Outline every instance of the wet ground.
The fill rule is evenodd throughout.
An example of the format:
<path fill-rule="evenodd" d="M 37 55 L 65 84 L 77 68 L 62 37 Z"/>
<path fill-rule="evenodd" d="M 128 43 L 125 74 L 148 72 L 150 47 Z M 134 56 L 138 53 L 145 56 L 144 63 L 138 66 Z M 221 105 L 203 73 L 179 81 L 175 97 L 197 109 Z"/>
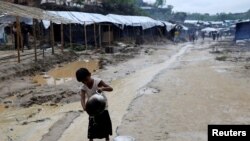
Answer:
<path fill-rule="evenodd" d="M 219 123 L 249 123 L 249 115 L 245 114 L 249 111 L 249 76 L 242 77 L 237 70 L 241 69 L 231 62 L 217 61 L 215 54 L 211 53 L 211 47 L 217 43 L 208 40 L 204 42 L 200 41 L 197 43 L 185 43 L 174 45 L 169 44 L 163 45 L 149 45 L 145 46 L 137 53 L 136 57 L 127 60 L 121 57 L 122 62 L 111 65 L 104 66 L 102 70 L 97 70 L 98 66 L 98 60 L 92 58 L 91 60 L 85 58 L 75 62 L 58 65 L 55 68 L 40 76 L 44 80 L 38 81 L 42 86 L 33 83 L 34 79 L 33 77 L 22 78 L 23 85 L 27 85 L 26 89 L 20 93 L 17 92 L 3 100 L 0 106 L 0 133 L 5 136 L 0 136 L 0 140 L 31 141 L 43 141 L 52 140 L 65 141 L 72 140 L 77 141 L 86 140 L 87 134 L 88 115 L 82 110 L 78 93 L 80 85 L 73 77 L 75 68 L 86 66 L 92 68 L 94 77 L 100 77 L 114 88 L 114 92 L 106 93 L 109 101 L 109 110 L 112 120 L 114 137 L 118 135 L 127 135 L 135 137 L 137 141 L 168 140 L 176 141 L 181 140 L 206 140 L 206 128 L 208 123 L 214 124 Z M 54 80 L 58 80 L 68 78 L 66 80 L 56 84 Z M 23 107 L 18 106 L 24 103 L 32 103 Z M 49 78 L 55 78 L 52 83 L 47 81 Z M 116 55 L 109 55 L 110 59 Z M 46 80 L 49 85 L 44 84 Z"/>

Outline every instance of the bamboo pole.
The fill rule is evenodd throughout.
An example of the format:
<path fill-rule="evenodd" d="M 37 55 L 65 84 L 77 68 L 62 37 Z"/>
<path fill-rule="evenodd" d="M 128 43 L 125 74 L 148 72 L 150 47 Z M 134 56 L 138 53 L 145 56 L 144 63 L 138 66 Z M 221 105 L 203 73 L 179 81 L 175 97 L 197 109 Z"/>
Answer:
<path fill-rule="evenodd" d="M 70 36 L 70 48 L 72 48 L 72 28 L 70 23 L 69 26 L 69 30 L 70 34 L 69 32 Z"/>
<path fill-rule="evenodd" d="M 54 27 L 52 22 L 50 20 L 50 37 L 52 50 L 52 56 L 55 52 L 54 51 Z"/>
<path fill-rule="evenodd" d="M 63 24 L 61 22 L 61 52 L 63 52 L 64 48 L 64 37 L 63 28 Z"/>
<path fill-rule="evenodd" d="M 22 34 L 23 36 L 22 32 L 22 28 L 24 28 L 20 26 L 20 22 L 19 20 L 20 33 L 19 37 L 20 35 L 20 46 L 23 53 L 24 51 L 24 47 L 23 38 Z"/>
<path fill-rule="evenodd" d="M 95 48 L 97 48 L 96 33 L 96 24 L 94 22 L 94 38 L 95 44 Z"/>
<path fill-rule="evenodd" d="M 111 28 L 109 24 L 109 47 L 111 44 Z"/>
<path fill-rule="evenodd" d="M 99 24 L 99 46 L 102 47 L 102 43 L 101 30 L 101 24 Z"/>
<path fill-rule="evenodd" d="M 17 36 L 16 34 L 17 42 L 17 47 L 18 59 L 18 63 L 20 63 L 20 18 L 18 15 L 16 18 L 16 32 Z"/>
<path fill-rule="evenodd" d="M 84 21 L 84 32 L 85 44 L 85 49 L 87 50 L 88 45 L 87 44 L 87 36 L 86 27 L 86 23 Z"/>
<path fill-rule="evenodd" d="M 35 61 L 37 61 L 37 50 L 36 41 L 37 43 L 36 34 L 36 22 L 34 18 L 33 21 L 33 31 L 34 43 L 34 47 L 35 57 Z"/>

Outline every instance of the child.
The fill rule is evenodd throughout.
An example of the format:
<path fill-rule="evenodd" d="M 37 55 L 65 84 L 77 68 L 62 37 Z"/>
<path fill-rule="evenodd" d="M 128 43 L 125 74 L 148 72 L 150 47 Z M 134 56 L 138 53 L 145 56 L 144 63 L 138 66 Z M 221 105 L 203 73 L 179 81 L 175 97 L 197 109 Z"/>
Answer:
<path fill-rule="evenodd" d="M 91 73 L 85 68 L 81 68 L 76 71 L 76 77 L 78 82 L 82 82 L 83 84 L 83 86 L 81 88 L 81 104 L 85 112 L 86 109 L 85 108 L 86 100 L 96 93 L 96 91 L 101 92 L 106 91 L 110 92 L 113 91 L 113 88 L 108 85 L 98 78 L 93 78 L 91 77 Z M 92 140 L 96 138 L 100 139 L 104 138 L 107 140 L 105 141 L 109 141 L 109 135 L 112 135 L 112 125 L 108 110 L 107 109 L 107 104 L 105 110 L 105 111 L 100 114 L 101 115 L 93 116 L 89 116 L 88 137 L 89 141 L 94 141 Z"/>

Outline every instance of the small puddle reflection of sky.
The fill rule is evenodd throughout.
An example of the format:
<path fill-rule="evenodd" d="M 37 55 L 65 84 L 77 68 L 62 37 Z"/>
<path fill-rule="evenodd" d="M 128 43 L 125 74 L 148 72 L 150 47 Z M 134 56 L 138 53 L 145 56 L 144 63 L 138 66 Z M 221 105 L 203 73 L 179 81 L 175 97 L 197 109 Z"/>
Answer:
<path fill-rule="evenodd" d="M 92 73 L 98 70 L 99 68 L 99 61 L 97 60 L 79 60 L 81 61 L 77 61 L 66 64 L 61 66 L 57 66 L 57 67 L 47 72 L 45 72 L 41 75 L 37 75 L 34 77 L 33 78 L 33 82 L 37 83 L 41 85 L 46 85 L 44 84 L 51 85 L 59 85 L 72 80 L 75 79 L 75 74 L 76 70 L 83 67 L 86 68 Z"/>

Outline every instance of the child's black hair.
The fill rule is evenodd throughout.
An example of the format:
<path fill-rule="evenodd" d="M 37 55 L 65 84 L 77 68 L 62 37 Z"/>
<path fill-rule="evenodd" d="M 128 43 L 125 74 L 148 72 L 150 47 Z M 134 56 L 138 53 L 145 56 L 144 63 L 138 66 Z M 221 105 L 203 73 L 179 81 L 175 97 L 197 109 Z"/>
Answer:
<path fill-rule="evenodd" d="M 76 78 L 78 82 L 82 82 L 84 80 L 89 76 L 92 74 L 88 71 L 89 70 L 85 68 L 81 68 L 77 70 L 76 73 Z"/>

